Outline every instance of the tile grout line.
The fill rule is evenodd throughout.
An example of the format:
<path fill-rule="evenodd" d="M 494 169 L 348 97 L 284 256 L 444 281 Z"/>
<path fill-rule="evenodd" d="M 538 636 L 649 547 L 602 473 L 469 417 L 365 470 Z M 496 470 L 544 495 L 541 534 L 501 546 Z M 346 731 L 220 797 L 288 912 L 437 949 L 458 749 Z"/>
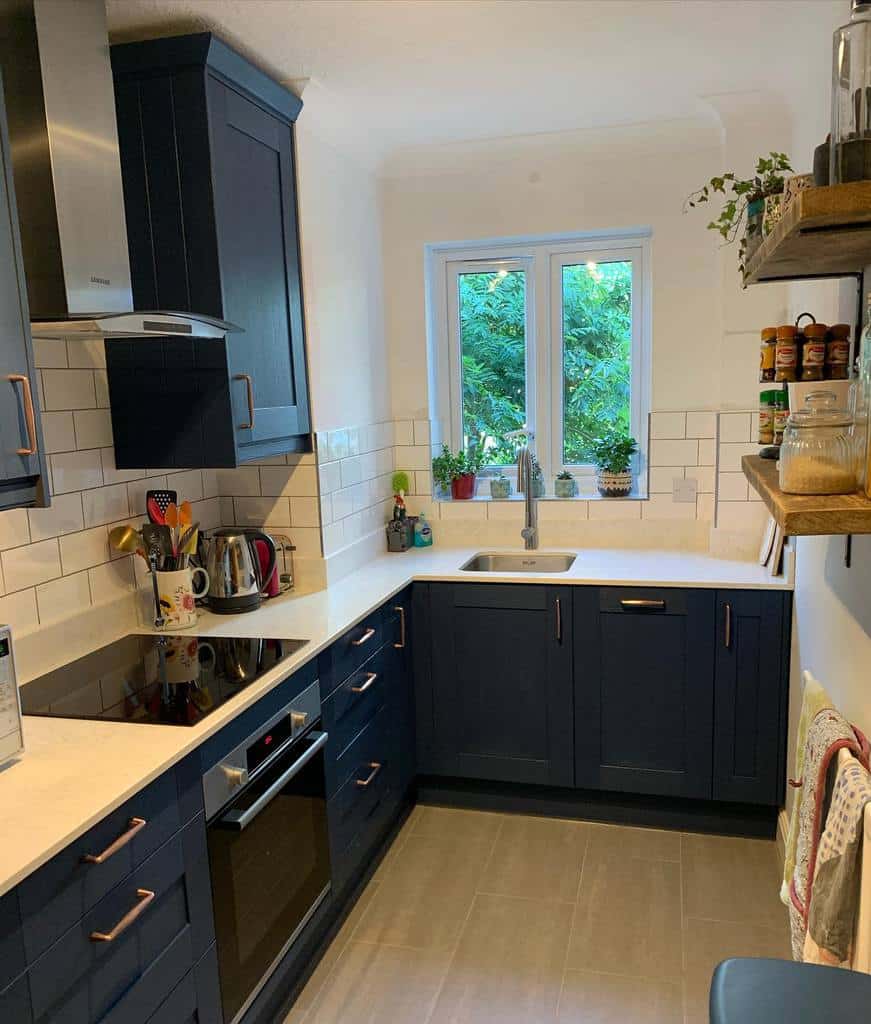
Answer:
<path fill-rule="evenodd" d="M 684 905 L 685 901 L 684 886 L 684 833 L 679 833 L 679 858 L 680 906 L 681 950 L 681 980 L 680 993 L 683 1024 L 688 1024 L 687 1019 L 686 976 L 687 971 L 686 962 L 686 917 Z"/>
<path fill-rule="evenodd" d="M 555 1012 L 556 1018 L 559 1019 L 567 972 L 569 956 L 575 928 L 575 923 L 578 913 L 580 892 L 584 879 L 591 838 L 588 834 L 585 844 L 578 883 L 575 894 L 574 908 L 572 914 L 567 944 L 564 956 L 559 990 Z"/>
<path fill-rule="evenodd" d="M 458 932 L 454 947 L 428 1012 L 421 1024 L 427 1024 L 431 1021 L 439 1000 L 443 991 L 448 976 L 453 965 L 464 933 L 472 914 L 478 896 L 477 883 L 466 914 Z M 501 815 L 499 825 L 492 841 L 491 849 L 479 875 L 479 879 L 483 876 L 492 858 L 497 843 L 502 833 L 505 821 L 505 816 Z"/>

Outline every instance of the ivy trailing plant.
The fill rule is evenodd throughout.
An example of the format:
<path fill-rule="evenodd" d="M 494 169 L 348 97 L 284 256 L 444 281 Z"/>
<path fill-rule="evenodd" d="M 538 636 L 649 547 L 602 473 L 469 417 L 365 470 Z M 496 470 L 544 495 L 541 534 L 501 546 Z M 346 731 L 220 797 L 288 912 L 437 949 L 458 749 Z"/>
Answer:
<path fill-rule="evenodd" d="M 617 431 L 608 433 L 592 441 L 592 452 L 594 463 L 599 470 L 609 473 L 624 473 L 629 470 L 633 454 L 637 451 L 637 441 L 629 434 Z"/>
<path fill-rule="evenodd" d="M 743 273 L 748 236 L 761 231 L 761 224 L 755 219 L 748 218 L 748 208 L 768 196 L 780 194 L 784 188 L 784 173 L 793 171 L 787 154 L 771 151 L 767 157 L 758 157 L 753 178 L 739 178 L 732 170 L 711 178 L 709 182 L 690 195 L 684 203 L 684 212 L 709 202 L 718 195 L 724 196 L 726 200 L 717 218 L 708 223 L 707 228 L 718 233 L 724 240 L 724 244 L 730 244 L 741 234 L 739 249 L 739 270 Z M 742 234 L 742 225 L 746 220 L 746 226 Z"/>
<path fill-rule="evenodd" d="M 433 479 L 437 485 L 445 490 L 449 490 L 452 482 L 468 474 L 477 474 L 486 461 L 486 454 L 482 448 L 477 445 L 460 451 L 455 454 L 444 443 L 441 453 L 432 460 Z"/>

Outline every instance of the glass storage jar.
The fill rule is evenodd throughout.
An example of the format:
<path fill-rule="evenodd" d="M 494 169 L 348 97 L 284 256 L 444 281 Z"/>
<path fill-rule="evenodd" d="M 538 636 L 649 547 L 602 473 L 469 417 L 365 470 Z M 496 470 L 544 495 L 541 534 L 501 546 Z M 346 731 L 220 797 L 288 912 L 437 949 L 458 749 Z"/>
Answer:
<path fill-rule="evenodd" d="M 853 493 L 857 487 L 854 443 L 850 435 L 852 420 L 850 413 L 838 407 L 835 393 L 820 390 L 807 395 L 804 406 L 790 416 L 785 430 L 780 453 L 779 485 L 783 492 L 797 494 L 842 494 Z"/>
<path fill-rule="evenodd" d="M 871 179 L 871 2 L 867 0 L 852 0 L 851 22 L 833 32 L 833 53 L 830 164 L 829 185 Z"/>

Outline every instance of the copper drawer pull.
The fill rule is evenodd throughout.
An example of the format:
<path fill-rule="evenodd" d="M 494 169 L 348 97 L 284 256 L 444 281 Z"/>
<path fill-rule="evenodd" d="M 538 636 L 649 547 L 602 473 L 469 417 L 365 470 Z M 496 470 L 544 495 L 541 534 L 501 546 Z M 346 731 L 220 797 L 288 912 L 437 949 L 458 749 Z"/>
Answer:
<path fill-rule="evenodd" d="M 664 610 L 666 606 L 665 600 L 647 599 L 621 599 L 620 603 L 623 608 L 628 609 L 659 610 Z"/>
<path fill-rule="evenodd" d="M 378 678 L 378 673 L 370 672 L 367 674 L 366 681 L 360 686 L 351 687 L 351 693 L 360 694 L 364 693 L 375 683 Z"/>
<path fill-rule="evenodd" d="M 562 620 L 561 601 L 558 597 L 555 601 L 556 629 L 556 640 L 560 645 L 562 642 Z"/>
<path fill-rule="evenodd" d="M 17 449 L 17 455 L 32 455 L 37 453 L 37 440 L 35 420 L 35 413 L 31 387 L 29 377 L 22 374 L 10 374 L 7 378 L 12 384 L 21 383 L 23 391 L 25 420 L 28 439 L 28 447 L 21 447 Z"/>
<path fill-rule="evenodd" d="M 110 942 L 116 939 L 140 916 L 155 897 L 156 892 L 138 887 L 136 894 L 138 900 L 137 904 L 120 919 L 110 932 L 92 932 L 89 937 L 92 942 Z"/>
<path fill-rule="evenodd" d="M 357 779 L 356 782 L 357 786 L 361 788 L 366 788 L 371 784 L 382 768 L 382 764 L 377 762 L 370 762 L 368 766 L 372 769 L 368 777 L 364 780 Z"/>
<path fill-rule="evenodd" d="M 352 646 L 357 647 L 362 646 L 372 639 L 376 632 L 375 628 L 369 627 L 365 631 L 357 640 L 352 641 Z"/>
<path fill-rule="evenodd" d="M 255 425 L 255 410 L 252 377 L 248 374 L 238 374 L 234 376 L 234 380 L 240 380 L 245 382 L 247 398 L 249 421 L 239 425 L 239 429 L 246 430 L 253 430 Z"/>
<path fill-rule="evenodd" d="M 102 864 L 130 842 L 147 824 L 147 820 L 137 817 L 133 817 L 129 820 L 127 830 L 98 855 L 87 854 L 82 857 L 83 862 L 94 864 Z"/>
<path fill-rule="evenodd" d="M 730 603 L 726 603 L 725 606 L 724 639 L 724 645 L 727 650 L 731 648 L 732 628 L 732 608 Z"/>
<path fill-rule="evenodd" d="M 405 610 L 403 606 L 394 606 L 394 610 L 399 614 L 400 620 L 400 638 L 398 642 L 394 642 L 393 646 L 397 649 L 404 649 L 406 645 L 406 621 Z"/>

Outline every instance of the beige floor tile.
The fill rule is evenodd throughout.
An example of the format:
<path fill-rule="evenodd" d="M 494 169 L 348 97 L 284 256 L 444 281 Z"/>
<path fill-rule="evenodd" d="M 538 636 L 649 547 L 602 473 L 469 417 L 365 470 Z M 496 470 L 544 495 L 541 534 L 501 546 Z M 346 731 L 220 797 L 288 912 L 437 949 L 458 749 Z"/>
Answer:
<path fill-rule="evenodd" d="M 574 902 L 576 897 L 589 829 L 586 823 L 554 819 L 507 815 L 504 820 L 479 885 L 479 892 L 538 899 Z"/>
<path fill-rule="evenodd" d="M 558 1020 L 563 1024 L 683 1024 L 683 1014 L 680 983 L 649 978 L 636 978 L 583 971 L 567 970 L 565 976 L 559 1007 Z"/>
<path fill-rule="evenodd" d="M 301 1024 L 327 980 L 329 975 L 352 936 L 355 929 L 378 887 L 378 883 L 373 879 L 368 884 L 349 913 L 339 931 L 310 977 L 308 982 L 296 1001 L 284 1024 Z"/>
<path fill-rule="evenodd" d="M 711 979 L 714 969 L 722 960 L 736 956 L 790 958 L 788 934 L 784 907 L 784 919 L 780 928 L 773 928 L 743 923 L 702 920 L 687 918 L 684 925 L 685 966 L 684 977 L 684 993 L 687 1021 L 708 1021 L 708 999 Z"/>
<path fill-rule="evenodd" d="M 413 835 L 462 840 L 492 840 L 496 838 L 504 817 L 499 814 L 454 808 L 425 805 L 417 805 L 415 818 L 410 824 Z"/>
<path fill-rule="evenodd" d="M 729 837 L 685 834 L 682 838 L 683 897 L 683 914 L 688 917 L 744 922 L 776 927 L 784 918 L 785 911 L 779 899 L 780 872 L 775 843 L 771 841 L 742 839 Z"/>
<path fill-rule="evenodd" d="M 415 806 L 412 810 L 383 857 L 373 876 L 374 880 L 382 881 L 389 872 L 397 856 L 403 848 L 414 827 L 414 823 L 419 811 L 419 806 Z"/>
<path fill-rule="evenodd" d="M 493 845 L 490 841 L 470 841 L 462 842 L 411 835 L 393 861 L 355 932 L 355 940 L 418 948 L 452 949 L 469 910 L 482 869 Z"/>
<path fill-rule="evenodd" d="M 477 895 L 429 1024 L 483 1024 L 486 1020 L 505 1024 L 535 1024 L 554 1021 L 561 985 L 563 966 L 571 925 L 573 906 L 500 896 Z"/>
<path fill-rule="evenodd" d="M 681 977 L 682 957 L 680 894 L 680 865 L 663 861 L 617 858 L 610 860 L 598 859 L 585 864 L 575 916 L 567 966 L 575 969 L 677 980 Z"/>
<path fill-rule="evenodd" d="M 306 1018 L 306 1024 L 417 1024 L 426 1020 L 441 985 L 450 960 L 450 953 L 387 947 L 353 941 L 348 944 Z"/>
<path fill-rule="evenodd" d="M 588 857 L 609 857 L 619 856 L 652 860 L 679 862 L 681 857 L 681 836 L 679 832 L 642 828 L 609 825 L 591 824 L 590 829 L 589 842 L 587 850 Z"/>

